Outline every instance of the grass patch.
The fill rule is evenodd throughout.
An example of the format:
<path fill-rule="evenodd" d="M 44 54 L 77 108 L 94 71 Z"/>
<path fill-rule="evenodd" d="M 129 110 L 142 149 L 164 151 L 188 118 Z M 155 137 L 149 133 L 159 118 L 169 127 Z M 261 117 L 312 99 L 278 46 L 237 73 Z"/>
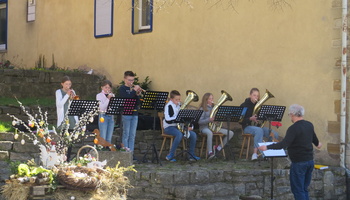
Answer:
<path fill-rule="evenodd" d="M 0 121 L 0 132 L 7 132 L 14 131 L 14 130 L 12 126 L 11 122 L 4 122 Z"/>
<path fill-rule="evenodd" d="M 55 99 L 51 98 L 39 98 L 41 99 L 35 98 L 19 98 L 18 100 L 25 106 L 39 105 L 42 106 L 54 106 L 55 104 Z M 9 105 L 13 105 L 17 106 L 18 104 L 17 100 L 14 98 L 4 97 L 0 97 L 0 105 L 4 105 L 8 106 Z"/>

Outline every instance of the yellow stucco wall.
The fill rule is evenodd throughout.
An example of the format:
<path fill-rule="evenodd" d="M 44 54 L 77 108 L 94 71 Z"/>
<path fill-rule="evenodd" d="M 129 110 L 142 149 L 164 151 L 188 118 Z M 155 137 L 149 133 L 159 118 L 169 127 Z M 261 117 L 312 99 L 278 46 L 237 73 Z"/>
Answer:
<path fill-rule="evenodd" d="M 26 0 L 9 1 L 9 32 L 7 58 L 19 65 L 33 67 L 40 54 L 45 55 L 50 65 L 52 53 L 60 67 L 74 68 L 85 65 L 104 74 L 115 84 L 120 83 L 124 71 L 133 70 L 142 79 L 148 75 L 152 81 L 151 90 L 169 91 L 175 88 L 182 93 L 184 99 L 186 89 L 194 90 L 200 97 L 206 92 L 212 92 L 217 100 L 222 89 L 226 90 L 235 100 L 224 105 L 240 105 L 248 95 L 250 88 L 255 87 L 260 88 L 262 95 L 267 88 L 276 98 L 270 100 L 265 104 L 289 105 L 295 103 L 305 106 L 306 110 L 305 118 L 313 122 L 320 139 L 324 144 L 328 142 L 335 143 L 334 139 L 327 134 L 327 122 L 338 120 L 334 110 L 334 100 L 339 98 L 339 93 L 333 91 L 333 80 L 340 77 L 340 71 L 334 68 L 336 58 L 340 56 L 340 49 L 332 47 L 332 40 L 341 33 L 334 29 L 334 15 L 341 15 L 341 9 L 332 8 L 332 0 L 320 0 L 288 1 L 292 7 L 284 7 L 283 11 L 273 9 L 268 1 L 235 1 L 235 10 L 229 9 L 224 5 L 211 7 L 202 0 L 192 0 L 193 9 L 183 4 L 170 6 L 154 12 L 153 32 L 133 35 L 131 31 L 131 2 L 126 0 L 116 0 L 114 9 L 114 37 L 94 39 L 94 0 L 37 0 L 36 22 L 26 23 Z M 291 124 L 286 114 L 280 131 L 282 136 Z M 327 150 L 325 144 L 323 150 Z"/>

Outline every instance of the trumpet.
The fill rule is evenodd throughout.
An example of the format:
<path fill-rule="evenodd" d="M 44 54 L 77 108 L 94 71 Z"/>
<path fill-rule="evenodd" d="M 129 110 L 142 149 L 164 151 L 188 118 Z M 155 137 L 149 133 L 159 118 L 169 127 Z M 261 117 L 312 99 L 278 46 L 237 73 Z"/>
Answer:
<path fill-rule="evenodd" d="M 111 96 L 111 97 L 115 97 L 115 95 L 110 91 L 109 90 L 107 94 L 106 95 L 105 93 L 106 97 Z"/>
<path fill-rule="evenodd" d="M 79 95 L 76 95 L 75 91 L 72 89 L 70 89 L 71 93 L 70 96 L 70 100 L 80 100 L 80 99 Z"/>
<path fill-rule="evenodd" d="M 135 89 L 135 85 L 132 85 L 130 88 L 132 89 L 130 90 L 135 90 L 135 91 L 140 94 L 140 93 L 144 93 L 147 91 L 143 89 L 139 86 L 139 88 L 140 89 L 136 90 Z"/>

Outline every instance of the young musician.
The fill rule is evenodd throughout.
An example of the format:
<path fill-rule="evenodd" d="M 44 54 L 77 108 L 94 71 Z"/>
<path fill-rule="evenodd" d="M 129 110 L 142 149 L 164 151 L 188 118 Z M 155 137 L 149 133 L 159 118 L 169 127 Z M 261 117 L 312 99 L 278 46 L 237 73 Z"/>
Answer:
<path fill-rule="evenodd" d="M 60 131 L 65 129 L 68 128 L 68 132 L 72 132 L 76 123 L 78 123 L 78 116 L 68 116 L 68 124 L 64 121 L 65 115 L 66 115 L 68 111 L 68 107 L 70 103 L 70 102 L 76 95 L 75 91 L 71 88 L 72 84 L 71 80 L 68 76 L 64 76 L 62 79 L 61 84 L 62 88 L 57 90 L 55 94 L 56 98 L 57 123 L 57 127 Z M 67 161 L 71 160 L 70 159 L 70 155 L 72 150 L 72 146 L 68 146 L 67 157 Z"/>
<path fill-rule="evenodd" d="M 213 99 L 213 95 L 210 93 L 205 93 L 202 98 L 202 101 L 200 105 L 200 110 L 204 110 L 198 122 L 201 133 L 206 134 L 207 136 L 207 147 L 209 158 L 210 159 L 214 157 L 215 155 L 215 151 L 220 151 L 223 147 L 220 146 L 222 145 L 217 145 L 213 147 L 212 144 L 213 133 L 208 126 L 210 122 L 214 122 L 214 117 L 210 117 L 210 115 L 214 106 Z M 233 137 L 234 133 L 230 129 L 229 133 L 229 137 L 227 139 L 227 134 L 228 130 L 226 129 L 221 128 L 218 132 L 219 132 L 225 135 L 223 138 L 223 145 L 224 145 Z"/>
<path fill-rule="evenodd" d="M 305 200 L 309 199 L 308 188 L 311 182 L 313 167 L 314 169 L 313 152 L 313 144 L 318 148 L 322 148 L 322 143 L 318 139 L 314 131 L 314 127 L 311 122 L 307 121 L 303 118 L 305 111 L 303 107 L 296 104 L 290 106 L 288 115 L 293 123 L 287 130 L 285 138 L 280 142 L 271 145 L 265 146 L 260 146 L 258 149 L 264 151 L 270 149 L 277 149 L 288 148 L 288 154 L 292 162 L 290 169 L 290 181 L 291 189 L 295 199 L 301 200 Z"/>
<path fill-rule="evenodd" d="M 268 138 L 270 142 L 273 139 L 270 137 L 269 128 L 265 127 L 262 128 L 254 125 L 252 125 L 252 122 L 258 123 L 257 116 L 253 114 L 254 108 L 258 101 L 259 101 L 260 95 L 258 88 L 252 88 L 250 91 L 250 96 L 247 98 L 245 100 L 241 105 L 241 107 L 247 107 L 247 110 L 243 120 L 241 123 L 242 127 L 244 133 L 246 133 L 254 135 L 254 152 L 251 159 L 253 160 L 257 160 L 257 156 L 258 144 L 262 142 L 264 137 Z M 275 138 L 278 138 L 278 134 L 276 131 L 272 130 L 273 133 Z"/>
<path fill-rule="evenodd" d="M 112 115 L 108 115 L 106 114 L 107 108 L 108 105 L 110 100 L 115 95 L 111 92 L 112 90 L 112 84 L 109 80 L 106 80 L 102 81 L 101 86 L 102 91 L 96 95 L 96 100 L 100 101 L 99 108 L 99 120 L 98 124 L 99 126 L 100 136 L 106 140 L 107 142 L 112 143 L 112 137 L 114 129 L 114 116 Z"/>
<path fill-rule="evenodd" d="M 176 90 L 174 90 L 170 92 L 170 101 L 165 105 L 164 110 L 164 117 L 163 123 L 164 131 L 166 134 L 174 136 L 174 140 L 172 144 L 172 146 L 169 153 L 165 158 L 171 162 L 176 162 L 176 159 L 174 159 L 174 153 L 182 139 L 184 134 L 178 129 L 177 125 L 178 124 L 174 122 L 179 112 L 180 108 L 180 101 L 181 97 L 180 93 Z M 189 153 L 192 155 L 188 157 L 191 160 L 199 160 L 200 158 L 196 156 L 195 156 L 194 152 L 196 143 L 197 136 L 195 132 L 192 131 L 194 127 L 188 127 L 190 136 L 189 135 L 190 145 Z"/>
<path fill-rule="evenodd" d="M 133 153 L 134 149 L 134 146 L 135 140 L 138 121 L 138 114 L 137 110 L 139 106 L 140 102 L 140 98 L 139 97 L 142 91 L 142 88 L 138 85 L 133 85 L 135 78 L 135 74 L 131 71 L 126 71 L 124 74 L 124 80 L 125 84 L 121 86 L 120 85 L 119 92 L 120 97 L 130 98 L 134 98 L 137 99 L 135 110 L 132 115 L 122 115 L 123 130 L 122 141 L 124 147 L 128 147 Z"/>
<path fill-rule="evenodd" d="M 65 123 L 62 123 L 64 119 L 65 115 L 68 110 L 69 103 L 76 95 L 75 91 L 71 88 L 72 84 L 71 80 L 68 76 L 64 76 L 62 79 L 61 84 L 62 88 L 57 90 L 55 94 L 56 98 L 57 121 L 57 127 L 61 130 L 65 128 Z M 75 125 L 78 121 L 78 117 L 76 116 L 68 116 L 69 121 L 69 125 L 68 129 L 73 129 Z"/>

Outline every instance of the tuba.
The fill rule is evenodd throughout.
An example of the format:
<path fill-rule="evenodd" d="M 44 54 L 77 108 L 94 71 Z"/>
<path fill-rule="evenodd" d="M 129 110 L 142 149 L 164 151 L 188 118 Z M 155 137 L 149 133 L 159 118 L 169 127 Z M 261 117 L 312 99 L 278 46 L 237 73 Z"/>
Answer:
<path fill-rule="evenodd" d="M 219 106 L 221 106 L 224 102 L 228 101 L 232 101 L 233 100 L 231 96 L 225 91 L 223 90 L 221 90 L 222 95 L 221 96 L 219 99 L 217 104 L 215 105 L 214 106 L 212 110 L 211 109 L 210 118 L 211 118 L 215 116 L 218 110 Z M 210 122 L 208 125 L 208 126 L 211 131 L 216 133 L 217 132 L 221 129 L 223 122 L 220 122 L 218 125 L 214 122 Z"/>
<path fill-rule="evenodd" d="M 273 98 L 275 97 L 266 89 L 266 93 L 263 96 L 257 103 L 254 108 L 252 116 L 254 115 L 258 115 L 259 112 L 263 103 L 265 103 L 268 99 Z M 256 126 L 263 127 L 265 123 L 265 122 L 260 123 L 252 122 L 251 126 Z"/>
<path fill-rule="evenodd" d="M 193 102 L 191 101 L 197 102 L 199 100 L 198 96 L 195 92 L 191 90 L 187 90 L 186 93 L 187 96 L 180 108 L 180 110 L 183 109 L 185 109 L 189 103 Z M 180 131 L 184 133 L 185 131 L 183 123 L 179 123 L 178 122 L 177 127 Z"/>

